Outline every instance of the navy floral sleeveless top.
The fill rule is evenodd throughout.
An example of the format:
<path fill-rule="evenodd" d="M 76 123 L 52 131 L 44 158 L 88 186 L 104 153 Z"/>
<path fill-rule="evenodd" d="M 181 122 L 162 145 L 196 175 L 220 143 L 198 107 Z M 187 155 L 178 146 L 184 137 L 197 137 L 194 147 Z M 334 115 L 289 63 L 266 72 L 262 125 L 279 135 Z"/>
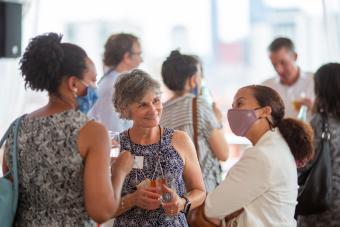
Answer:
<path fill-rule="evenodd" d="M 173 129 L 164 128 L 160 143 L 158 142 L 154 144 L 146 145 L 134 144 L 129 138 L 127 130 L 121 134 L 121 150 L 129 150 L 135 156 L 144 156 L 143 169 L 133 169 L 126 178 L 123 185 L 122 196 L 132 193 L 136 190 L 136 186 L 146 178 L 153 179 L 159 178 L 163 175 L 167 177 L 171 176 L 174 180 L 177 194 L 182 197 L 185 191 L 185 186 L 183 178 L 183 170 L 184 168 L 182 159 L 172 145 L 172 138 L 174 131 Z M 176 216 L 172 217 L 168 217 L 162 207 L 155 210 L 146 210 L 138 207 L 134 207 L 116 218 L 113 227 L 119 227 L 127 226 L 130 227 L 138 226 L 149 227 L 184 227 L 188 226 L 186 218 L 184 214 L 180 213 Z M 159 165 L 161 165 L 162 169 L 160 168 Z"/>

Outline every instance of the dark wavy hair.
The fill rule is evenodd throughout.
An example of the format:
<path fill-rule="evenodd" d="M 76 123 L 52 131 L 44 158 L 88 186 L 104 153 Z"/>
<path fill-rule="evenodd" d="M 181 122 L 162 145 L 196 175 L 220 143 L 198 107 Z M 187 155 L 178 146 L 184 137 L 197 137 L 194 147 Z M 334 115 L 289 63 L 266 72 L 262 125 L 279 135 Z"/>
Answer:
<path fill-rule="evenodd" d="M 106 66 L 115 67 L 123 60 L 124 56 L 126 53 L 130 53 L 132 52 L 132 48 L 134 43 L 139 43 L 139 41 L 137 37 L 131 34 L 121 33 L 117 34 L 114 34 L 109 37 L 105 44 L 104 56 L 103 61 Z"/>
<path fill-rule="evenodd" d="M 25 88 L 29 87 L 33 90 L 41 91 L 45 90 L 52 94 L 58 94 L 58 88 L 65 77 L 75 76 L 82 80 L 84 72 L 87 70 L 85 61 L 87 57 L 86 52 L 78 46 L 70 43 L 61 43 L 62 35 L 54 33 L 47 33 L 35 37 L 32 39 L 26 48 L 24 53 L 20 61 L 20 69 L 25 82 Z"/>
<path fill-rule="evenodd" d="M 173 50 L 164 62 L 163 61 L 161 72 L 162 78 L 164 83 L 170 90 L 175 91 L 183 91 L 185 84 L 186 80 L 192 76 L 197 73 L 200 62 L 201 63 L 199 59 L 195 56 L 191 55 L 186 55 L 182 54 L 177 50 Z"/>
<path fill-rule="evenodd" d="M 272 88 L 260 85 L 253 85 L 245 87 L 251 89 L 253 94 L 259 105 L 259 106 L 263 107 L 270 106 L 272 111 L 270 123 L 272 127 L 278 127 L 280 132 L 286 141 L 296 161 L 301 163 L 305 163 L 312 159 L 314 155 L 313 139 L 314 135 L 311 125 L 299 120 L 291 118 L 284 118 L 285 110 L 283 101 L 278 93 L 274 90 Z"/>
<path fill-rule="evenodd" d="M 340 98 L 339 100 L 340 94 L 340 63 L 329 63 L 320 67 L 317 71 L 314 76 L 314 85 L 316 97 L 314 104 L 314 111 L 319 113 L 324 111 L 328 115 L 330 115 L 340 120 Z"/>

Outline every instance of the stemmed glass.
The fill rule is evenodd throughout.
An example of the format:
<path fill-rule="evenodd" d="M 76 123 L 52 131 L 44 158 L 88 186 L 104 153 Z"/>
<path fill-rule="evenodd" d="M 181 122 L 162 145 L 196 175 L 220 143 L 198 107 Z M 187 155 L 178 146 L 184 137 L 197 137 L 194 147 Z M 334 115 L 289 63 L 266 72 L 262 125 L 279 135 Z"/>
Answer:
<path fill-rule="evenodd" d="M 160 195 L 161 193 L 161 198 L 160 198 L 162 206 L 163 205 L 170 202 L 174 199 L 173 196 L 172 192 L 170 192 L 164 188 L 165 185 L 168 189 L 169 188 L 175 192 L 176 192 L 176 182 L 174 178 L 170 175 L 168 175 L 158 180 L 157 181 L 157 190 Z M 166 215 L 165 221 L 172 221 L 174 217 Z"/>
<path fill-rule="evenodd" d="M 110 156 L 111 158 L 115 158 L 118 157 L 118 156 L 120 152 L 120 137 L 119 132 L 117 132 L 109 131 L 109 136 L 111 141 L 111 145 Z"/>
<path fill-rule="evenodd" d="M 120 152 L 120 133 L 118 132 L 109 131 L 109 135 L 111 143 L 110 156 L 111 160 L 110 165 L 111 167 L 114 162 L 115 160 L 118 156 Z M 111 173 L 111 170 L 110 171 Z"/>

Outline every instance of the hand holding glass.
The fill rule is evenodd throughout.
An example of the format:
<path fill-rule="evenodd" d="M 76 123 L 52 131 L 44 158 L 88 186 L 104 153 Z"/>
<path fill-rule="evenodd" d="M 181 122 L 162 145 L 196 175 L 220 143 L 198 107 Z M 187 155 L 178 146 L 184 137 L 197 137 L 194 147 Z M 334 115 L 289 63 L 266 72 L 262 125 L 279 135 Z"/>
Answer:
<path fill-rule="evenodd" d="M 299 97 L 294 97 L 294 96 L 293 94 L 293 99 L 292 104 L 295 111 L 299 111 L 300 109 L 303 104 L 302 100 L 306 98 L 306 94 L 303 92 L 301 92 Z"/>
<path fill-rule="evenodd" d="M 157 182 L 157 190 L 160 195 L 161 193 L 161 202 L 164 203 L 168 203 L 172 201 L 173 199 L 173 194 L 176 190 L 175 180 L 172 178 L 167 178 L 165 179 L 158 179 Z"/>

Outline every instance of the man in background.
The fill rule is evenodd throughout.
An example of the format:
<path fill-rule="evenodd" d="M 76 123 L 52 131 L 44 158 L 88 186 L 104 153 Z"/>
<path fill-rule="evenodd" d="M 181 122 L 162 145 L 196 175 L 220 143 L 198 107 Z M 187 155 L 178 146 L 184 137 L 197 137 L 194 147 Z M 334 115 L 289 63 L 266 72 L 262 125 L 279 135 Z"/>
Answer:
<path fill-rule="evenodd" d="M 131 126 L 131 122 L 120 118 L 118 114 L 115 110 L 112 101 L 114 90 L 113 86 L 119 74 L 129 71 L 138 67 L 143 60 L 141 56 L 141 47 L 138 38 L 132 34 L 120 33 L 118 34 L 114 34 L 109 37 L 105 45 L 104 57 L 103 61 L 106 71 L 98 84 L 98 91 L 99 99 L 90 111 L 88 115 L 93 118 L 102 123 L 111 131 L 121 132 L 127 129 Z"/>
<path fill-rule="evenodd" d="M 296 62 L 298 56 L 293 43 L 290 39 L 283 37 L 279 37 L 272 41 L 268 48 L 269 52 L 269 57 L 274 68 L 278 75 L 263 82 L 263 85 L 270 87 L 277 91 L 283 99 L 285 106 L 285 117 L 291 117 L 296 118 L 302 105 L 308 106 L 309 117 L 312 108 L 313 102 L 315 96 L 314 91 L 314 82 L 312 73 L 303 72 L 298 66 Z"/>

